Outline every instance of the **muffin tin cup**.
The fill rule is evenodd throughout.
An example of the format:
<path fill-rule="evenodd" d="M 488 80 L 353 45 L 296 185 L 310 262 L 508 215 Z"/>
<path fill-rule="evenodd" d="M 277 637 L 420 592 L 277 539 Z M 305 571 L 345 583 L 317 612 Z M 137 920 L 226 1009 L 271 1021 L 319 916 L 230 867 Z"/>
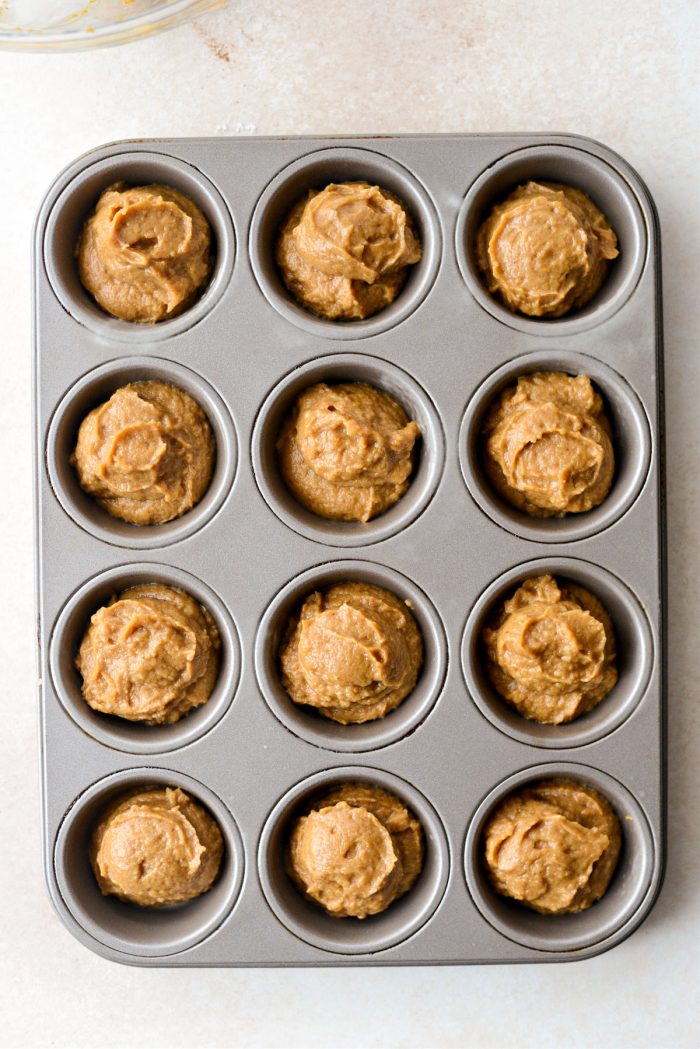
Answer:
<path fill-rule="evenodd" d="M 376 335 L 400 323 L 419 307 L 433 285 L 439 268 L 442 249 L 442 235 L 436 209 L 425 187 L 408 169 L 378 152 L 359 148 L 337 147 L 317 150 L 293 162 L 276 175 L 264 190 L 253 213 L 249 238 L 249 251 L 252 268 L 263 295 L 281 316 L 306 332 L 327 339 L 357 339 Z M 275 244 L 281 226 L 292 208 L 308 189 L 322 189 L 331 182 L 364 181 L 389 191 L 398 198 L 414 221 L 422 249 L 422 260 L 408 268 L 406 283 L 393 303 L 372 317 L 354 321 L 330 321 L 317 316 L 299 304 L 285 287 L 275 263 Z"/>
<path fill-rule="evenodd" d="M 469 290 L 482 308 L 502 323 L 521 332 L 539 336 L 559 336 L 577 334 L 609 319 L 624 305 L 639 281 L 647 257 L 647 229 L 637 196 L 630 184 L 615 167 L 581 147 L 572 147 L 553 144 L 519 149 L 502 157 L 481 173 L 468 190 L 459 212 L 455 232 L 455 247 L 460 270 Z M 602 211 L 618 238 L 619 257 L 609 263 L 608 272 L 601 288 L 585 306 L 560 318 L 535 318 L 511 311 L 487 290 L 476 261 L 474 247 L 477 231 L 493 207 L 519 186 L 529 181 L 547 181 L 560 183 L 582 189 Z"/>
<path fill-rule="evenodd" d="M 592 957 L 622 941 L 650 911 L 663 880 L 665 823 L 665 608 L 663 360 L 659 234 L 654 204 L 637 173 L 605 146 L 573 135 L 456 135 L 341 138 L 220 138 L 111 143 L 77 160 L 56 178 L 38 213 L 34 235 L 35 469 L 43 847 L 48 892 L 60 917 L 78 940 L 104 958 L 145 966 L 356 966 L 541 963 Z M 502 388 L 533 369 L 590 375 L 611 419 L 616 460 L 614 484 L 600 508 L 570 517 L 535 520 L 501 501 L 483 474 L 479 453 L 484 412 Z M 173 726 L 150 726 L 98 714 L 85 704 L 74 660 L 91 615 L 123 588 L 150 581 L 180 587 L 212 612 L 222 637 L 221 666 L 211 697 Z M 314 590 L 346 579 L 378 584 L 409 603 L 424 640 L 424 661 L 415 687 L 396 709 L 371 723 L 342 725 L 292 701 L 281 685 L 277 655 L 292 611 Z M 624 852 L 609 894 L 587 912 L 551 922 L 492 893 L 478 850 L 483 819 L 506 790 L 550 773 L 588 781 L 610 798 L 623 823 Z M 83 491 L 69 462 L 83 418 L 121 386 L 140 379 L 163 380 L 191 395 L 211 421 L 217 446 L 216 471 L 201 503 L 171 523 L 140 527 L 113 518 Z M 524 719 L 492 690 L 477 651 L 483 620 L 526 576 L 547 572 L 578 583 L 600 599 L 615 623 L 619 682 L 594 710 L 566 726 L 542 726 Z M 122 323 L 103 314 L 79 284 L 73 253 L 82 225 L 103 190 L 118 178 L 132 185 L 157 180 L 182 190 L 200 205 L 214 229 L 216 267 L 202 297 L 180 316 L 154 325 Z M 276 268 L 273 245 L 288 211 L 309 187 L 360 178 L 396 194 L 414 219 L 424 251 L 393 304 L 366 321 L 329 321 L 312 315 L 290 297 Z M 488 208 L 526 178 L 560 179 L 580 185 L 601 207 L 620 237 L 621 253 L 591 305 L 558 321 L 518 317 L 487 296 L 466 245 Z M 275 443 L 296 397 L 318 383 L 364 382 L 388 392 L 421 427 L 406 494 L 382 515 L 367 523 L 330 521 L 307 512 L 282 481 Z M 282 853 L 293 817 L 330 787 L 349 780 L 378 784 L 400 797 L 424 825 L 427 863 L 415 886 L 383 913 L 363 920 L 333 918 L 299 892 L 283 868 Z M 227 864 L 211 893 L 180 908 L 146 911 L 100 895 L 86 852 L 102 807 L 130 786 L 180 785 L 211 810 L 227 836 Z"/>
<path fill-rule="evenodd" d="M 235 253 L 235 234 L 230 212 L 223 198 L 211 181 L 192 165 L 162 153 L 142 150 L 109 156 L 86 167 L 67 185 L 56 201 L 46 223 L 43 252 L 47 275 L 54 291 L 64 309 L 77 321 L 98 336 L 116 341 L 140 345 L 167 339 L 186 331 L 206 317 L 222 297 L 231 279 Z M 136 323 L 113 317 L 101 308 L 80 281 L 74 253 L 85 221 L 91 214 L 102 192 L 115 183 L 123 181 L 129 185 L 161 184 L 180 191 L 199 206 L 209 223 L 212 233 L 213 269 L 197 300 L 181 313 L 170 319 L 151 324 Z M 71 245 L 72 251 L 66 253 L 66 245 Z"/>
<path fill-rule="evenodd" d="M 142 550 L 164 547 L 190 536 L 206 525 L 221 508 L 232 488 L 237 466 L 237 438 L 232 418 L 222 398 L 206 380 L 190 369 L 168 360 L 152 357 L 137 356 L 117 359 L 101 365 L 79 378 L 60 402 L 49 425 L 46 443 L 46 464 L 54 494 L 65 511 L 79 526 L 100 540 L 120 547 Z M 210 485 L 202 498 L 193 508 L 174 520 L 158 525 L 135 525 L 112 516 L 81 488 L 76 470 L 70 463 L 81 423 L 91 410 L 108 400 L 117 389 L 129 383 L 144 380 L 168 383 L 190 395 L 200 406 L 209 420 L 216 443 L 216 459 Z"/>
<path fill-rule="evenodd" d="M 343 560 L 319 565 L 292 579 L 275 597 L 263 616 L 258 628 L 255 646 L 255 668 L 259 686 L 271 711 L 289 731 L 315 746 L 345 753 L 375 750 L 395 742 L 417 729 L 428 717 L 442 690 L 447 668 L 447 646 L 443 624 L 431 601 L 418 585 L 392 569 L 372 562 Z M 365 582 L 388 590 L 406 602 L 418 625 L 423 641 L 423 665 L 415 687 L 399 706 L 382 718 L 359 724 L 342 725 L 306 706 L 294 703 L 281 684 L 279 669 L 279 651 L 284 632 L 291 615 L 312 592 L 344 581 Z"/>
<path fill-rule="evenodd" d="M 474 813 L 467 833 L 464 856 L 467 885 L 473 901 L 486 921 L 508 939 L 541 952 L 574 952 L 598 944 L 639 923 L 643 904 L 650 891 L 653 875 L 657 865 L 656 844 L 643 808 L 625 786 L 601 771 L 581 764 L 559 762 L 526 768 L 500 782 L 483 800 Z M 606 893 L 588 909 L 574 914 L 554 915 L 541 914 L 495 891 L 490 883 L 483 860 L 483 833 L 487 819 L 501 801 L 512 792 L 543 779 L 569 779 L 595 789 L 609 801 L 618 816 L 622 834 L 622 847 L 618 864 Z"/>
<path fill-rule="evenodd" d="M 65 711 L 88 736 L 112 749 L 141 755 L 162 753 L 186 746 L 213 729 L 227 712 L 237 690 L 241 661 L 238 633 L 230 613 L 219 597 L 204 583 L 187 572 L 162 564 L 136 563 L 113 568 L 87 581 L 70 598 L 59 615 L 51 635 L 49 658 L 52 682 Z M 82 679 L 75 665 L 75 659 L 93 614 L 114 596 L 132 586 L 157 583 L 184 591 L 210 612 L 219 630 L 221 645 L 219 652 L 219 671 L 210 699 L 173 724 L 151 725 L 101 713 L 92 709 L 82 697 Z"/>
<path fill-rule="evenodd" d="M 286 525 L 305 537 L 326 545 L 349 548 L 377 543 L 405 529 L 416 520 L 429 504 L 437 489 L 443 471 L 445 455 L 444 433 L 437 410 L 426 391 L 406 372 L 388 361 L 365 354 L 342 353 L 312 359 L 291 371 L 269 393 L 259 411 L 253 431 L 251 454 L 256 481 L 266 503 Z M 285 484 L 279 469 L 276 442 L 283 424 L 297 397 L 319 381 L 332 385 L 345 382 L 361 382 L 377 387 L 392 396 L 419 425 L 422 434 L 417 446 L 417 454 L 408 489 L 401 499 L 381 515 L 367 522 L 336 521 L 323 518 L 304 507 Z"/>
<path fill-rule="evenodd" d="M 459 457 L 463 477 L 473 499 L 496 524 L 520 538 L 543 543 L 571 543 L 601 532 L 619 520 L 632 506 L 642 490 L 647 479 L 651 457 L 651 436 L 647 415 L 635 392 L 624 378 L 607 365 L 592 356 L 560 349 L 552 349 L 533 352 L 510 360 L 489 375 L 471 397 L 461 423 L 459 437 Z M 615 457 L 615 472 L 611 488 L 602 502 L 588 511 L 556 517 L 538 518 L 516 508 L 500 496 L 487 478 L 482 459 L 484 419 L 489 409 L 501 392 L 524 375 L 540 371 L 562 372 L 573 376 L 587 375 L 603 398 L 604 408 L 612 427 L 612 438 Z"/>
<path fill-rule="evenodd" d="M 186 950 L 210 936 L 226 921 L 235 905 L 243 882 L 244 866 L 243 842 L 235 820 L 228 808 L 210 789 L 190 776 L 160 768 L 143 767 L 119 771 L 93 784 L 75 800 L 61 823 L 55 843 L 53 859 L 56 880 L 63 902 L 73 918 L 89 937 L 121 954 L 142 958 L 165 958 Z M 89 862 L 89 848 L 93 829 L 105 808 L 121 794 L 141 787 L 179 787 L 208 810 L 218 823 L 224 839 L 224 855 L 219 875 L 209 891 L 186 903 L 159 908 L 143 908 L 101 893 Z"/>
<path fill-rule="evenodd" d="M 462 667 L 469 693 L 482 714 L 497 728 L 515 740 L 533 746 L 555 749 L 579 747 L 595 742 L 617 729 L 634 711 L 645 695 L 653 660 L 653 641 L 647 617 L 639 602 L 625 584 L 601 566 L 573 558 L 554 557 L 531 561 L 517 566 L 493 581 L 481 595 L 469 613 L 462 641 Z M 599 599 L 612 619 L 616 642 L 618 681 L 609 694 L 592 710 L 570 722 L 557 725 L 543 724 L 526 719 L 495 690 L 488 677 L 481 633 L 488 620 L 526 579 L 550 573 L 559 581 L 569 581 L 583 587 Z"/>
<path fill-rule="evenodd" d="M 449 845 L 441 820 L 430 802 L 413 786 L 396 776 L 375 768 L 349 766 L 315 774 L 297 784 L 278 801 L 265 822 L 258 849 L 258 868 L 261 885 L 269 906 L 285 928 L 305 942 L 326 951 L 345 955 L 377 953 L 387 949 L 418 933 L 438 907 L 446 889 L 450 867 Z M 310 900 L 296 887 L 285 870 L 284 853 L 286 841 L 295 817 L 307 803 L 344 783 L 359 783 L 382 787 L 399 798 L 419 821 L 423 829 L 425 853 L 422 870 L 412 889 L 394 902 L 384 912 L 361 919 L 334 917 Z"/>

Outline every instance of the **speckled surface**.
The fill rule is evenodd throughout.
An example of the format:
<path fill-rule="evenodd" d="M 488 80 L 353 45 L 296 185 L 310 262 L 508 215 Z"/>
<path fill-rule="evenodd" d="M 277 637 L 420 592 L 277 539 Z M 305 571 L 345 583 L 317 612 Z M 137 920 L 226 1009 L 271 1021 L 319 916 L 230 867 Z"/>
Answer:
<path fill-rule="evenodd" d="M 125 49 L 73 56 L 0 56 L 0 118 L 0 186 L 5 206 L 0 274 L 5 406 L 0 422 L 3 447 L 14 455 L 4 474 L 2 647 L 4 663 L 5 730 L 0 747 L 3 793 L 0 821 L 6 848 L 0 875 L 4 951 L 0 955 L 1 1046 L 386 1046 L 689 1047 L 695 1045 L 697 940 L 698 712 L 696 661 L 700 551 L 697 536 L 699 446 L 697 329 L 698 213 L 697 4 L 623 1 L 613 6 L 598 0 L 556 5 L 540 20 L 527 21 L 520 3 L 369 2 L 352 18 L 343 4 L 231 2 L 226 10 L 194 25 Z M 31 516 L 29 236 L 32 215 L 49 180 L 72 158 L 95 144 L 122 137 L 176 135 L 523 130 L 569 130 L 598 138 L 627 157 L 646 180 L 659 208 L 663 241 L 669 480 L 670 683 L 669 692 L 669 857 L 665 891 L 648 921 L 630 940 L 600 958 L 574 965 L 478 968 L 281 971 L 147 971 L 118 967 L 92 955 L 71 938 L 50 908 L 41 878 L 35 724 Z M 513 41 L 502 28 L 508 21 L 518 27 Z"/>

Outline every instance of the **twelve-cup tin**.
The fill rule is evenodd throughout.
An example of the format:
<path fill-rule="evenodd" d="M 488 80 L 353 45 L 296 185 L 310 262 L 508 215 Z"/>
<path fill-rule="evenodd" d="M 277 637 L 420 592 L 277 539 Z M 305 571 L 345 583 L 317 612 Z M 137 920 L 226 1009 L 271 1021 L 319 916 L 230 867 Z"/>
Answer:
<path fill-rule="evenodd" d="M 589 957 L 620 941 L 645 918 L 659 889 L 663 868 L 663 501 L 658 236 L 653 205 L 635 173 L 616 154 L 588 140 L 559 136 L 453 136 L 326 140 L 198 140 L 116 143 L 74 163 L 51 187 L 37 220 L 35 273 L 37 516 L 45 864 L 50 894 L 62 918 L 79 939 L 107 957 L 140 965 L 336 965 L 542 961 Z M 276 641 L 292 606 L 310 590 L 342 576 L 384 584 L 411 602 L 429 654 L 415 695 L 383 721 L 353 731 L 291 704 L 275 680 Z M 606 509 L 565 521 L 532 522 L 500 505 L 478 471 L 478 430 L 489 396 L 534 366 L 590 374 L 604 399 L 614 427 L 619 472 Z M 211 702 L 176 727 L 116 726 L 82 706 L 72 659 L 95 603 L 147 577 L 183 587 L 212 611 L 222 633 L 223 671 Z M 84 498 L 66 461 L 81 417 L 123 382 L 155 376 L 190 391 L 210 417 L 217 441 L 217 476 L 203 503 L 177 522 L 147 532 L 120 525 Z M 621 679 L 606 703 L 576 724 L 540 730 L 511 712 L 489 690 L 474 654 L 482 616 L 532 569 L 580 581 L 600 596 L 616 621 Z M 423 429 L 413 483 L 404 499 L 383 518 L 354 528 L 313 519 L 291 500 L 276 471 L 274 433 L 293 397 L 312 381 L 372 381 L 398 398 Z M 407 203 L 425 251 L 394 306 L 367 322 L 333 325 L 306 314 L 286 296 L 270 260 L 274 231 L 287 207 L 310 186 L 362 177 L 386 187 Z M 489 893 L 476 845 L 484 817 L 507 788 L 542 776 L 543 771 L 588 781 L 609 796 L 622 820 L 625 845 L 609 896 L 589 912 L 548 926 Z M 144 328 L 113 321 L 94 307 L 77 283 L 72 250 L 81 222 L 105 186 L 118 180 L 172 184 L 193 196 L 213 225 L 216 263 L 210 283 L 196 305 L 171 322 Z M 603 290 L 581 314 L 553 323 L 514 317 L 485 295 L 472 264 L 469 238 L 483 209 L 524 177 L 569 182 L 589 191 L 620 235 L 622 254 Z M 291 889 L 279 861 L 289 818 L 313 793 L 341 780 L 368 780 L 390 786 L 423 821 L 430 859 L 414 891 L 382 916 L 348 924 L 325 917 Z M 221 819 L 231 862 L 211 895 L 190 906 L 151 915 L 100 897 L 85 858 L 88 832 L 104 803 L 127 786 L 181 784 Z M 541 765 L 556 747 L 557 765 Z"/>

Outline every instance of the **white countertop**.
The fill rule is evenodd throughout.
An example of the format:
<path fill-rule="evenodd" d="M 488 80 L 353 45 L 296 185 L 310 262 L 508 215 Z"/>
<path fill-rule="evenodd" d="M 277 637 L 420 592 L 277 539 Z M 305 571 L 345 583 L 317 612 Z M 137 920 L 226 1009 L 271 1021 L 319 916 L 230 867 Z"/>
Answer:
<path fill-rule="evenodd" d="M 700 696 L 697 669 L 700 561 L 699 537 L 700 391 L 697 102 L 698 6 L 694 1 L 584 0 L 533 6 L 488 0 L 369 0 L 361 5 L 232 0 L 226 10 L 198 23 L 133 46 L 98 53 L 57 56 L 0 54 L 0 200 L 4 202 L 0 258 L 0 310 L 4 403 L 0 419 L 5 465 L 2 531 L 2 618 L 4 734 L 0 746 L 2 801 L 0 1044 L 4 1046 L 294 1047 L 688 1047 L 696 1045 L 698 953 L 697 827 L 700 822 L 698 751 Z M 668 873 L 661 898 L 645 925 L 626 942 L 597 959 L 576 964 L 506 967 L 313 970 L 149 970 L 121 967 L 96 957 L 72 938 L 51 909 L 41 876 L 34 671 L 30 417 L 30 226 L 41 195 L 59 168 L 87 149 L 106 141 L 129 137 L 295 133 L 513 131 L 573 131 L 604 141 L 636 166 L 656 199 L 662 225 L 668 423 L 670 632 Z"/>

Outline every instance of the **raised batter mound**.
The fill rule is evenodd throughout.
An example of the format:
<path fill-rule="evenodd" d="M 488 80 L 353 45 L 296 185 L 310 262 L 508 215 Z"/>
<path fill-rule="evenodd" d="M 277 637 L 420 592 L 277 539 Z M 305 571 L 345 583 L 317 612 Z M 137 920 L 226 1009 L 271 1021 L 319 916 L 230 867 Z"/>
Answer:
<path fill-rule="evenodd" d="M 216 822 L 203 807 L 178 788 L 154 789 L 131 791 L 118 799 L 103 813 L 93 833 L 90 852 L 90 861 L 101 892 L 144 907 L 158 907 L 182 903 L 209 891 L 220 869 L 224 848 L 222 834 Z"/>
<path fill-rule="evenodd" d="M 486 666 L 490 680 L 499 694 L 525 717 L 545 724 L 559 724 L 570 721 L 591 710 L 610 692 L 617 680 L 615 637 L 610 617 L 597 599 L 586 589 L 570 582 L 561 583 L 548 574 L 526 580 L 499 608 L 482 633 L 487 659 Z"/>
<path fill-rule="evenodd" d="M 617 238 L 603 214 L 586 194 L 579 190 L 563 184 L 531 181 L 519 187 L 501 203 L 496 205 L 478 230 L 476 241 L 477 263 L 484 276 L 488 290 L 512 310 L 529 316 L 556 318 L 585 305 L 596 293 L 605 279 L 610 261 L 618 256 Z"/>
<path fill-rule="evenodd" d="M 423 661 L 423 646 L 420 631 L 406 603 L 385 589 L 364 582 L 343 582 L 310 594 L 290 618 L 280 650 L 280 668 L 283 687 L 295 703 L 310 706 L 326 717 L 342 724 L 361 723 L 383 717 L 398 706 L 414 688 Z"/>
<path fill-rule="evenodd" d="M 281 475 L 298 502 L 316 514 L 329 519 L 365 522 L 381 514 L 398 501 L 408 488 L 414 463 L 416 442 L 420 435 L 419 427 L 390 395 L 372 386 L 362 383 L 339 384 L 332 386 L 321 383 L 309 388 L 298 397 L 284 423 L 276 443 Z"/>
<path fill-rule="evenodd" d="M 76 448 L 71 458 L 82 488 L 95 497 L 100 506 L 113 516 L 136 525 L 161 524 L 179 517 L 199 502 L 209 486 L 215 462 L 216 444 L 208 419 L 197 403 L 186 393 L 168 384 L 157 381 L 139 381 L 118 389 L 109 400 L 90 412 L 80 426 Z"/>
<path fill-rule="evenodd" d="M 411 220 L 401 203 L 391 194 L 365 182 L 329 184 L 324 190 L 311 190 L 293 206 L 280 231 L 276 246 L 276 262 L 285 285 L 298 302 L 313 313 L 330 320 L 363 319 L 376 313 L 394 300 L 405 282 L 407 267 L 420 261 L 421 248 Z"/>
<path fill-rule="evenodd" d="M 127 321 L 146 323 L 161 321 L 179 314 L 190 305 L 202 290 L 211 272 L 211 232 L 208 222 L 196 204 L 177 190 L 158 184 L 131 187 L 118 182 L 102 193 L 92 214 L 85 223 L 76 250 L 80 281 L 104 311 Z"/>
<path fill-rule="evenodd" d="M 396 796 L 379 787 L 353 783 L 343 785 L 316 800 L 306 814 L 297 819 L 292 829 L 287 851 L 287 868 L 289 875 L 302 892 L 333 916 L 362 918 L 382 912 L 395 900 L 411 889 L 421 871 L 423 860 L 423 836 L 420 823 Z"/>
<path fill-rule="evenodd" d="M 599 505 L 607 495 L 612 483 L 615 467 L 611 425 L 605 413 L 602 400 L 586 375 L 572 376 L 558 372 L 536 372 L 519 377 L 515 385 L 505 389 L 488 411 L 483 429 L 486 440 L 483 459 L 487 476 L 499 494 L 518 509 L 536 517 L 546 517 L 585 512 Z"/>
<path fill-rule="evenodd" d="M 154 724 L 173 723 L 208 700 L 218 676 L 220 640 L 218 630 L 210 613 L 185 592 L 156 583 L 126 589 L 92 616 L 75 662 L 83 680 L 82 695 L 92 709 L 128 720 Z"/>
<path fill-rule="evenodd" d="M 617 865 L 621 844 L 620 823 L 609 802 L 595 790 L 576 782 L 562 779 L 544 781 L 514 792 L 499 805 L 489 819 L 484 832 L 484 856 L 490 879 L 495 890 L 543 914 L 562 914 L 578 912 L 589 907 L 605 894 Z"/>

